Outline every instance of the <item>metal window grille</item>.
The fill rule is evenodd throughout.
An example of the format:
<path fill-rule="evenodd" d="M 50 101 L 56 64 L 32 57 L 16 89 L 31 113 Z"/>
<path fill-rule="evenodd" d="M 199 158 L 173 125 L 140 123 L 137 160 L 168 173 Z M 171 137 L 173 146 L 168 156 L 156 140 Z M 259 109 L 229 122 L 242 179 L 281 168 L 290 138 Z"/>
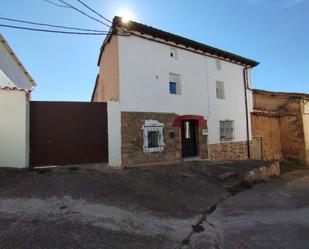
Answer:
<path fill-rule="evenodd" d="M 163 126 L 144 126 L 144 138 L 145 140 L 147 135 L 147 140 L 145 144 L 144 142 L 144 149 L 145 149 L 150 152 L 158 152 L 163 150 L 164 149 L 163 136 Z"/>
<path fill-rule="evenodd" d="M 220 141 L 233 141 L 234 139 L 234 121 L 220 121 Z"/>
<path fill-rule="evenodd" d="M 218 99 L 225 99 L 224 84 L 224 82 L 220 81 L 216 81 L 216 94 Z"/>

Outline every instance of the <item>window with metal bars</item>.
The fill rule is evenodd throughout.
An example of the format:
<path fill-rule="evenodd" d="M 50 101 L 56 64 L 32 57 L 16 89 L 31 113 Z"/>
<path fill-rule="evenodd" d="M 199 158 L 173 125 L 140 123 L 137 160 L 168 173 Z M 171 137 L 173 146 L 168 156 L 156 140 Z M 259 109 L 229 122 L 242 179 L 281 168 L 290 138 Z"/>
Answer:
<path fill-rule="evenodd" d="M 144 126 L 143 124 L 144 142 L 144 152 L 159 152 L 164 150 L 163 132 L 164 124 L 157 122 L 159 121 L 151 120 L 146 120 Z"/>
<path fill-rule="evenodd" d="M 225 98 L 224 83 L 223 81 L 216 81 L 216 93 L 217 99 L 220 99 L 224 100 Z"/>
<path fill-rule="evenodd" d="M 224 121 L 220 121 L 220 141 L 224 142 L 229 141 L 233 141 L 234 139 L 234 121 L 226 120 Z"/>

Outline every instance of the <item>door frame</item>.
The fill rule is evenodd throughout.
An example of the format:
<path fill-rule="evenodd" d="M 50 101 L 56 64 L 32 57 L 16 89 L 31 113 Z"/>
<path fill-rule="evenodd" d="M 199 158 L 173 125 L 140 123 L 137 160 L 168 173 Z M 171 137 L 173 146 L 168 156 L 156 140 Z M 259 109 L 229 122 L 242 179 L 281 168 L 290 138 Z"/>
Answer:
<path fill-rule="evenodd" d="M 254 159 L 259 160 L 263 160 L 263 138 L 258 136 L 254 136 L 252 139 L 253 152 L 254 156 L 253 154 Z M 260 159 L 259 157 L 258 159 L 256 152 L 257 152 L 256 149 L 258 149 L 254 146 L 256 145 L 255 141 L 259 141 Z"/>
<path fill-rule="evenodd" d="M 182 152 L 182 158 L 186 158 L 195 157 L 199 156 L 198 150 L 199 152 L 198 145 L 199 147 L 198 140 L 198 124 L 197 120 L 192 120 L 187 119 L 189 120 L 182 120 L 181 123 L 181 141 L 182 149 L 181 154 Z M 193 154 L 188 156 L 184 155 L 184 133 L 185 135 L 184 124 L 187 122 L 191 123 L 190 124 L 190 130 L 191 132 L 191 128 L 192 128 L 193 133 L 192 135 L 193 135 L 192 139 L 193 141 L 192 145 L 194 145 L 192 149 L 194 151 Z M 191 126 L 192 124 L 193 128 L 192 127 Z"/>

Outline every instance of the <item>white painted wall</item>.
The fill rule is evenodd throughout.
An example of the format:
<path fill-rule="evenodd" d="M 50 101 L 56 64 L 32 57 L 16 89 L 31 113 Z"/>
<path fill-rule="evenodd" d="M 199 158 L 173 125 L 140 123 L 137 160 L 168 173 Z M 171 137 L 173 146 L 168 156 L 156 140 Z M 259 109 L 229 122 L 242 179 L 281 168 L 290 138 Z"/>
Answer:
<path fill-rule="evenodd" d="M 176 113 L 180 115 L 202 115 L 208 120 L 209 136 L 209 144 L 219 143 L 219 120 L 231 119 L 235 121 L 235 141 L 246 141 L 246 122 L 244 88 L 243 79 L 243 66 L 228 62 L 222 60 L 222 70 L 216 70 L 216 62 L 214 58 L 208 57 L 178 48 L 178 59 L 176 60 L 170 57 L 170 46 L 134 36 L 125 37 L 120 35 L 119 40 L 119 65 L 120 87 L 120 99 L 121 111 L 159 112 Z M 169 92 L 169 73 L 181 74 L 181 95 L 171 95 Z M 216 80 L 224 81 L 225 85 L 225 100 L 220 100 L 216 99 Z M 249 108 L 249 114 L 252 110 L 252 92 L 248 91 L 250 105 Z"/>
<path fill-rule="evenodd" d="M 3 72 L 10 80 L 10 81 L 14 83 L 16 87 L 26 89 L 31 89 L 32 87 L 31 83 L 22 70 L 6 49 L 3 43 L 0 42 L 0 68 Z M 3 83 L 4 82 L 0 82 L 0 87 Z"/>
<path fill-rule="evenodd" d="M 10 90 L 0 90 L 0 167 L 8 167 L 23 168 L 28 167 L 29 163 L 29 157 L 28 159 L 29 149 L 29 128 L 28 109 L 29 107 L 26 98 L 26 94 L 24 91 Z"/>
<path fill-rule="evenodd" d="M 108 143 L 109 161 L 109 165 L 115 167 L 120 167 L 121 165 L 121 120 L 120 103 L 116 101 L 109 101 L 108 103 L 107 101 L 108 121 Z"/>

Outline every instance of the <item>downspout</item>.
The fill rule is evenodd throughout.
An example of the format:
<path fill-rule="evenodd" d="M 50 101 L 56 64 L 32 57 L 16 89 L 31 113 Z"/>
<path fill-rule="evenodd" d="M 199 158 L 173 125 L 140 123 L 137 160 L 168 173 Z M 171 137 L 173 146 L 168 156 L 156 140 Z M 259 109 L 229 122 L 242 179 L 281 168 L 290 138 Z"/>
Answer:
<path fill-rule="evenodd" d="M 244 91 L 245 100 L 246 116 L 246 124 L 247 142 L 247 154 L 249 159 L 251 159 L 250 150 L 250 139 L 249 122 L 249 117 L 248 102 L 247 91 L 248 87 L 247 74 L 247 69 L 246 65 L 243 69 L 243 73 Z"/>

